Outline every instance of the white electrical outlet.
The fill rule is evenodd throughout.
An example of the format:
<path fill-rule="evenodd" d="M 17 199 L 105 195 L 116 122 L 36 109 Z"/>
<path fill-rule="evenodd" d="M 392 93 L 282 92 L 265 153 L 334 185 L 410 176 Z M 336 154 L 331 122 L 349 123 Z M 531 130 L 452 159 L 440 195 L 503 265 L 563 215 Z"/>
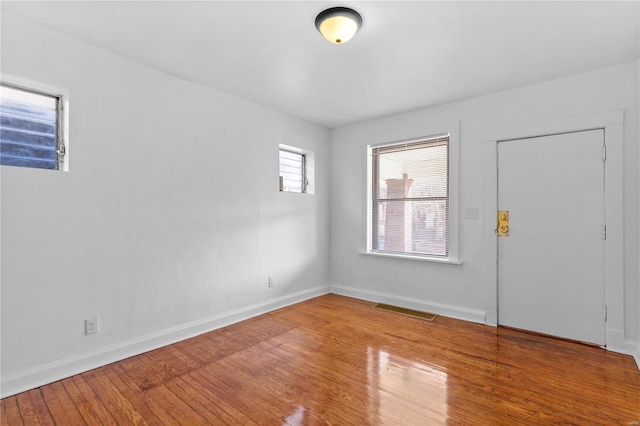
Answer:
<path fill-rule="evenodd" d="M 89 335 L 91 334 L 98 333 L 99 329 L 99 324 L 97 315 L 93 317 L 85 319 L 85 335 Z"/>
<path fill-rule="evenodd" d="M 274 287 L 274 281 L 272 277 L 269 277 L 268 280 L 268 286 L 270 287 Z"/>

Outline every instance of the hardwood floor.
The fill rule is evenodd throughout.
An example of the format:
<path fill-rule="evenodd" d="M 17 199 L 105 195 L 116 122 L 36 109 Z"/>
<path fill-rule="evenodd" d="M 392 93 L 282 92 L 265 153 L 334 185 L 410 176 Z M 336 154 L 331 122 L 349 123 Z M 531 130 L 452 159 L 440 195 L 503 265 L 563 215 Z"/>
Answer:
<path fill-rule="evenodd" d="M 632 358 L 589 346 L 513 330 L 479 325 L 442 317 L 430 322 L 373 309 L 371 303 L 334 295 L 328 295 L 279 310 L 160 349 L 66 379 L 2 400 L 1 421 L 2 425 L 39 424 L 75 425 L 128 424 L 241 425 L 437 425 L 441 424 L 494 425 L 574 424 L 579 425 L 640 425 L 640 374 Z"/>

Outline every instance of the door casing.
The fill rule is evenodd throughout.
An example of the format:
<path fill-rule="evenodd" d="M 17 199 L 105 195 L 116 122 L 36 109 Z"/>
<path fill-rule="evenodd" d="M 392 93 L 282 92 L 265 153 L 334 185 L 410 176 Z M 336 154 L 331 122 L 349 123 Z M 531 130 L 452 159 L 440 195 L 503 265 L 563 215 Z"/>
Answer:
<path fill-rule="evenodd" d="M 606 341 L 607 349 L 623 353 L 630 353 L 633 349 L 629 343 L 625 342 L 624 329 L 624 281 L 623 258 L 624 254 L 623 239 L 624 226 L 623 219 L 623 145 L 624 115 L 622 110 L 540 123 L 522 125 L 490 130 L 485 137 L 483 163 L 485 167 L 485 212 L 484 216 L 486 269 L 485 292 L 485 324 L 498 326 L 498 240 L 496 234 L 496 214 L 498 207 L 497 144 L 502 141 L 597 129 L 603 129 L 607 148 L 605 168 L 605 221 L 607 228 L 607 239 L 605 245 L 605 302 L 607 306 Z"/>

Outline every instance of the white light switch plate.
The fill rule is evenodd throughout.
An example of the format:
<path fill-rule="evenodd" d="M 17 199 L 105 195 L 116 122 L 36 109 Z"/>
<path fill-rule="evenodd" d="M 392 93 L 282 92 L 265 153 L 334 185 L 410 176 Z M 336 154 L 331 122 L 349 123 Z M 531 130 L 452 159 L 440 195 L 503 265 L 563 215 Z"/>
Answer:
<path fill-rule="evenodd" d="M 467 219 L 478 219 L 479 215 L 479 208 L 477 207 L 466 207 L 464 210 L 464 218 Z"/>

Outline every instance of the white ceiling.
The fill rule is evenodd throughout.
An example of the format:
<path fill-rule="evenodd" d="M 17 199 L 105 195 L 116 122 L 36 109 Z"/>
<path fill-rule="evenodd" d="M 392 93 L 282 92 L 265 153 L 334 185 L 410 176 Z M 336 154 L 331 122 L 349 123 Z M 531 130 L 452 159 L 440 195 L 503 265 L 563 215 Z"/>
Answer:
<path fill-rule="evenodd" d="M 34 21 L 175 75 L 226 92 L 327 127 L 335 127 L 363 120 L 526 85 L 598 68 L 634 61 L 639 58 L 639 1 L 563 2 L 524 2 L 346 1 L 342 2 L 272 1 L 158 1 L 51 1 L 45 2 L 1 1 L 0 10 Z M 355 8 L 363 17 L 363 27 L 348 44 L 332 45 L 321 37 L 314 25 L 315 16 L 326 8 L 339 5 Z"/>

